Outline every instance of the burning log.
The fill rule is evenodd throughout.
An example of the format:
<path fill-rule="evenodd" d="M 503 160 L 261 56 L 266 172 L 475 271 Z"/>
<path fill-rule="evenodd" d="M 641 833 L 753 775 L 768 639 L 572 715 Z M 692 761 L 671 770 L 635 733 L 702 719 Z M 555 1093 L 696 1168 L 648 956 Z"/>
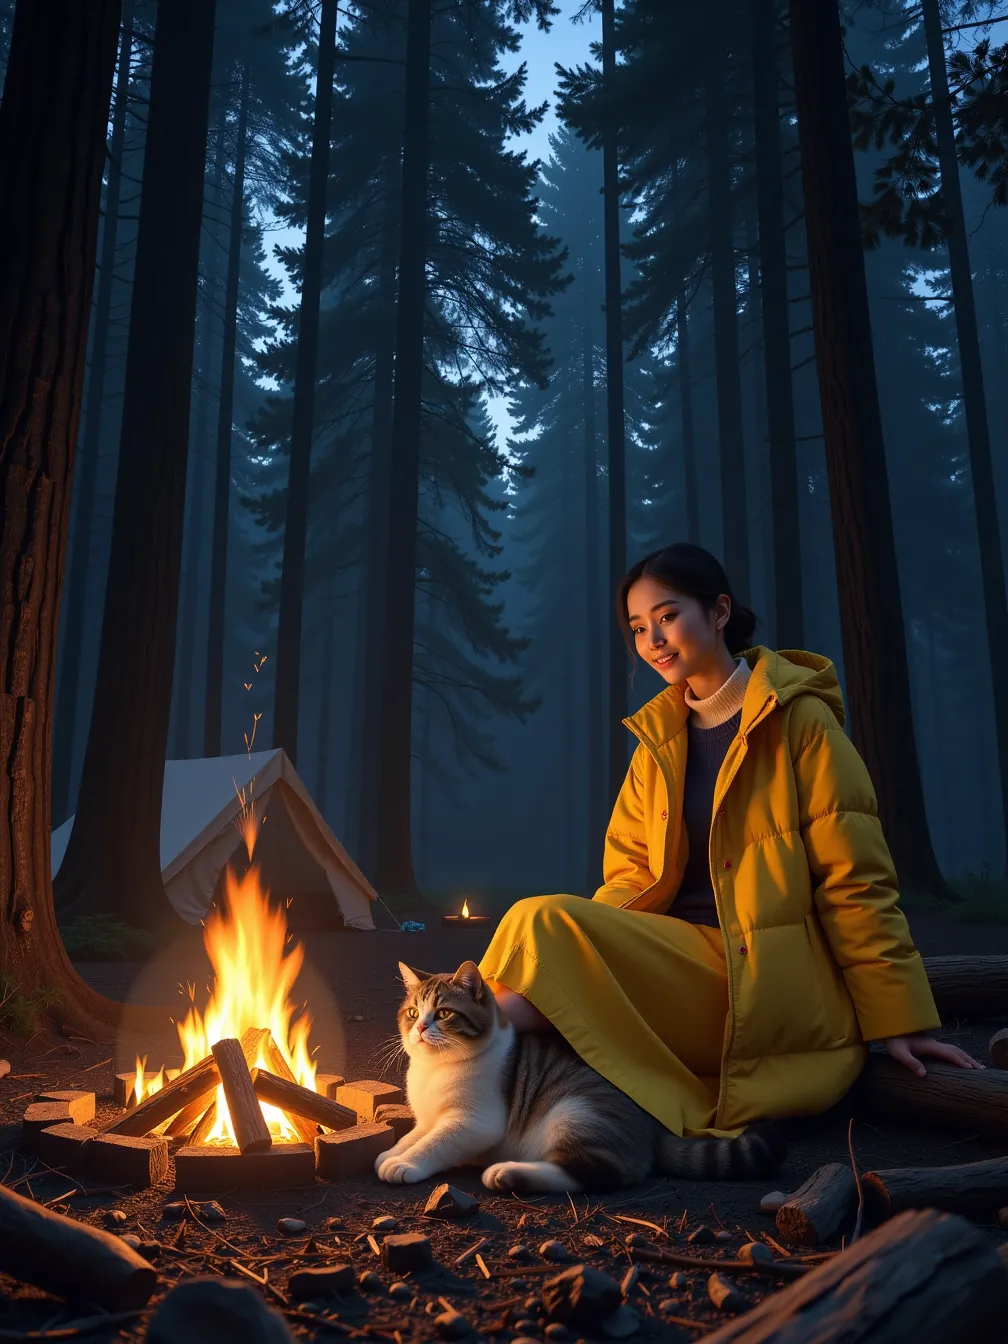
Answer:
<path fill-rule="evenodd" d="M 924 958 L 924 965 L 938 1010 L 942 1018 L 979 1018 L 1001 1016 L 1008 1013 L 1008 956 L 948 956 Z"/>
<path fill-rule="evenodd" d="M 197 1147 L 203 1144 L 214 1128 L 217 1120 L 218 1105 L 216 1097 L 204 1111 L 188 1138 L 185 1147 Z"/>
<path fill-rule="evenodd" d="M 215 1101 L 208 1106 L 204 1095 L 191 1102 L 176 1115 L 163 1133 L 167 1139 L 188 1138 L 201 1118 L 214 1108 Z"/>
<path fill-rule="evenodd" d="M 9 1275 L 73 1302 L 95 1302 L 110 1312 L 135 1309 L 145 1306 L 156 1288 L 157 1276 L 153 1267 L 118 1237 L 48 1210 L 6 1188 L 0 1186 L 0 1269 Z"/>
<path fill-rule="evenodd" d="M 346 1130 L 358 1124 L 356 1112 L 338 1103 L 309 1090 L 292 1081 L 281 1078 L 263 1069 L 257 1069 L 253 1083 L 255 1095 L 261 1100 L 280 1108 L 290 1115 L 297 1116 L 324 1126 L 332 1130 Z"/>
<path fill-rule="evenodd" d="M 105 1126 L 104 1133 L 128 1136 L 141 1136 L 168 1120 L 190 1103 L 206 1096 L 218 1086 L 221 1080 L 217 1062 L 211 1054 L 183 1073 L 175 1080 Z"/>
<path fill-rule="evenodd" d="M 971 1344 L 996 1344 L 1004 1338 L 1004 1322 L 1008 1315 L 1008 1262 L 980 1232 L 960 1216 L 930 1210 L 901 1213 L 750 1311 L 706 1336 L 709 1344 L 776 1344 L 813 1338 L 823 1344 L 843 1340 L 845 1344 L 945 1344 L 950 1340 L 969 1340 Z"/>
<path fill-rule="evenodd" d="M 265 1056 L 267 1068 L 269 1072 L 288 1083 L 298 1087 L 297 1081 L 284 1056 L 277 1045 L 271 1033 L 267 1031 L 260 1045 L 260 1053 Z M 314 1147 L 314 1141 L 317 1130 L 315 1125 L 298 1113 L 290 1111 L 287 1118 L 298 1134 L 302 1142 Z M 255 1071 L 252 1075 L 254 1084 L 258 1071 Z"/>
<path fill-rule="evenodd" d="M 791 1242 L 806 1246 L 813 1246 L 825 1243 L 838 1231 L 856 1203 L 856 1184 L 851 1168 L 844 1164 L 834 1162 L 819 1167 L 803 1185 L 785 1200 L 776 1213 L 776 1225 L 781 1235 Z"/>
<path fill-rule="evenodd" d="M 1008 1072 L 992 1069 L 976 1070 L 928 1061 L 926 1075 L 921 1079 L 888 1055 L 871 1053 L 863 1073 L 849 1096 L 860 1114 L 876 1120 L 881 1118 L 947 1127 L 1003 1140 L 1008 1136 Z"/>
<path fill-rule="evenodd" d="M 867 1172 L 862 1179 L 867 1207 L 874 1217 L 880 1220 L 909 1209 L 932 1207 L 964 1214 L 991 1214 L 1008 1203 L 1008 1157 L 944 1167 L 900 1168 Z"/>
<path fill-rule="evenodd" d="M 218 1066 L 237 1146 L 242 1155 L 267 1151 L 272 1147 L 272 1137 L 261 1110 L 241 1042 L 234 1038 L 225 1038 L 212 1045 L 212 1052 Z"/>

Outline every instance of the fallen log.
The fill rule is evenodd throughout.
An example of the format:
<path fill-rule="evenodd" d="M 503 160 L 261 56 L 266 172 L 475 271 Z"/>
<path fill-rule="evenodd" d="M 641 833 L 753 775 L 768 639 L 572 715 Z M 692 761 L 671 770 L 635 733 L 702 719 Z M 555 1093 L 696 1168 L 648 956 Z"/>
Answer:
<path fill-rule="evenodd" d="M 95 1302 L 111 1312 L 144 1307 L 154 1292 L 158 1278 L 153 1267 L 117 1236 L 46 1209 L 0 1185 L 0 1268 L 5 1273 L 71 1302 Z"/>
<path fill-rule="evenodd" d="M 272 1137 L 263 1115 L 240 1040 L 234 1038 L 225 1038 L 216 1042 L 211 1049 L 218 1066 L 237 1147 L 241 1154 L 265 1152 L 272 1147 Z"/>
<path fill-rule="evenodd" d="M 991 1062 L 996 1068 L 1008 1070 L 1008 1027 L 994 1034 L 989 1043 L 989 1055 Z"/>
<path fill-rule="evenodd" d="M 1008 1137 L 1008 1072 L 994 1069 L 968 1069 L 927 1060 L 925 1077 L 919 1077 L 887 1055 L 872 1052 L 864 1071 L 850 1092 L 850 1101 L 856 1113 L 873 1120 L 886 1119 L 949 1128 L 1003 1140 Z"/>
<path fill-rule="evenodd" d="M 849 1165 L 833 1162 L 819 1167 L 807 1181 L 785 1200 L 776 1213 L 776 1228 L 786 1240 L 808 1247 L 825 1244 L 838 1231 L 854 1208 L 857 1196 L 855 1179 Z"/>
<path fill-rule="evenodd" d="M 888 1218 L 907 1209 L 936 1208 L 964 1214 L 991 1214 L 1008 1203 L 1008 1157 L 941 1167 L 898 1168 L 866 1172 L 862 1178 L 867 1209 L 875 1219 Z"/>
<path fill-rule="evenodd" d="M 216 1096 L 203 1113 L 185 1142 L 184 1147 L 197 1147 L 203 1145 L 205 1141 L 216 1125 L 218 1104 Z"/>
<path fill-rule="evenodd" d="M 903 1212 L 745 1314 L 706 1336 L 708 1344 L 799 1344 L 812 1338 L 819 1344 L 946 1344 L 951 1340 L 968 1340 L 972 1344 L 997 1344 L 1004 1339 L 1004 1323 L 1008 1315 L 1008 1261 L 979 1231 L 958 1215 L 931 1210 Z"/>
<path fill-rule="evenodd" d="M 1008 955 L 977 956 L 959 955 L 924 958 L 923 962 L 941 1019 L 994 1017 L 1008 1014 Z"/>
<path fill-rule="evenodd" d="M 305 1088 L 294 1082 L 290 1082 L 260 1068 L 255 1075 L 253 1086 L 256 1094 L 261 1100 L 277 1106 L 292 1115 L 296 1115 L 332 1130 L 340 1131 L 356 1126 L 358 1122 L 357 1112 Z"/>

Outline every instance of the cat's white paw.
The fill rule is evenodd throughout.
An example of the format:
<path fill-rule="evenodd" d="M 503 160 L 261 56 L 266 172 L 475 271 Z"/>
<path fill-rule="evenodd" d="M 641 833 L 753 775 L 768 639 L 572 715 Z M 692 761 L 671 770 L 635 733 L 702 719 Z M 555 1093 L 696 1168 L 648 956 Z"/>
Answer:
<path fill-rule="evenodd" d="M 376 1157 L 374 1164 L 375 1171 L 380 1175 L 382 1166 L 387 1162 L 400 1156 L 404 1150 L 398 1143 L 391 1148 L 383 1151 Z"/>
<path fill-rule="evenodd" d="M 482 1183 L 490 1190 L 514 1190 L 518 1188 L 521 1181 L 522 1171 L 522 1164 L 504 1161 L 491 1164 L 482 1173 Z"/>
<path fill-rule="evenodd" d="M 390 1183 L 414 1183 L 424 1180 L 431 1174 L 427 1167 L 415 1162 L 411 1162 L 406 1154 L 392 1156 L 389 1151 L 381 1154 L 376 1164 L 376 1171 L 380 1180 Z"/>

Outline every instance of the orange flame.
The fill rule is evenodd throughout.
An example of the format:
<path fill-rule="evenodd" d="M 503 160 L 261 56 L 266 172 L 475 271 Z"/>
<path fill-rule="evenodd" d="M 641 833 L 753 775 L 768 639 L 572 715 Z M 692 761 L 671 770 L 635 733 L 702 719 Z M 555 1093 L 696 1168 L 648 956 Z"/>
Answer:
<path fill-rule="evenodd" d="M 226 903 L 223 910 L 214 910 L 206 924 L 203 938 L 214 972 L 213 988 L 204 1014 L 193 1004 L 177 1029 L 184 1053 L 183 1069 L 189 1069 L 210 1053 L 212 1045 L 224 1037 L 239 1038 L 250 1028 L 267 1028 L 298 1082 L 314 1092 L 316 1068 L 309 1049 L 310 1014 L 304 1012 L 295 1018 L 296 1007 L 289 996 L 303 963 L 304 951 L 297 942 L 285 953 L 288 931 L 283 911 L 271 907 L 260 884 L 258 867 L 253 864 L 240 880 L 229 867 L 226 872 Z M 234 1143 L 234 1135 L 222 1086 L 217 1087 L 217 1119 L 205 1142 Z M 275 1139 L 297 1141 L 297 1133 L 281 1109 L 263 1103 L 263 1115 Z M 142 1100 L 164 1086 L 164 1069 L 152 1079 L 145 1074 L 146 1059 L 137 1059 L 136 1098 Z M 238 822 L 251 852 L 255 834 L 254 814 L 250 806 L 246 815 L 243 801 L 243 820 Z M 253 1064 L 269 1069 L 269 1062 L 262 1051 Z"/>
<path fill-rule="evenodd" d="M 464 898 L 463 907 L 462 906 L 461 916 L 467 919 L 470 917 L 470 913 L 467 902 L 467 899 Z"/>

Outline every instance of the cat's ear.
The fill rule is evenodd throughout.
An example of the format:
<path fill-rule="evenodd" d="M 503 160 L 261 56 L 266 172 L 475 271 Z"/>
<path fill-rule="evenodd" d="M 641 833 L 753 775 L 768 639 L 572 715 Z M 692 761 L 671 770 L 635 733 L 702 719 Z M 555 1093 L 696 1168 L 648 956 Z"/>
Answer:
<path fill-rule="evenodd" d="M 477 965 L 471 960 L 466 960 L 452 976 L 452 983 L 459 986 L 469 992 L 477 1002 L 482 1002 L 485 983 Z"/>
<path fill-rule="evenodd" d="M 411 968 L 401 961 L 398 964 L 399 971 L 405 987 L 409 990 L 415 990 L 426 980 L 430 978 L 430 973 Z"/>

